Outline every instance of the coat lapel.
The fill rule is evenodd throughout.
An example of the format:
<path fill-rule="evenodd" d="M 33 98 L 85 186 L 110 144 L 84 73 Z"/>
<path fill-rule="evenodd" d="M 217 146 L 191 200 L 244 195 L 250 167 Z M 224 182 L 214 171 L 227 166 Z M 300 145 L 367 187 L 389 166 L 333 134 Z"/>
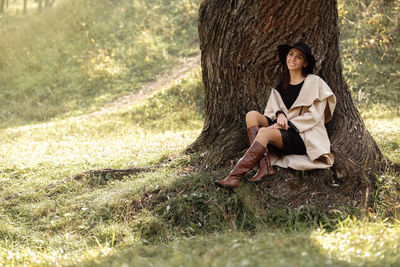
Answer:
<path fill-rule="evenodd" d="M 284 103 L 282 98 L 279 92 L 275 89 L 273 89 L 274 96 L 275 100 L 279 107 L 279 110 L 283 111 L 286 114 L 288 114 L 288 110 L 285 104 Z"/>
<path fill-rule="evenodd" d="M 318 98 L 318 90 L 316 90 L 317 87 L 311 82 L 312 75 L 307 75 L 306 79 L 305 77 L 304 83 L 301 89 L 297 98 L 290 109 L 291 110 L 297 107 L 304 106 L 310 106 L 313 104 L 314 100 Z"/>

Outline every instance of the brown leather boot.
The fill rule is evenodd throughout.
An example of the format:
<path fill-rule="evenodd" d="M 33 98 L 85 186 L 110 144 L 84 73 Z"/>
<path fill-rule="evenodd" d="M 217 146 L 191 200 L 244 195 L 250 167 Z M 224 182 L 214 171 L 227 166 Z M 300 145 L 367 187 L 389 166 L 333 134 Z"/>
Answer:
<path fill-rule="evenodd" d="M 223 180 L 219 180 L 215 181 L 215 185 L 224 188 L 233 189 L 238 187 L 244 175 L 254 167 L 258 163 L 265 152 L 266 148 L 256 141 L 250 146 L 250 147 L 244 155 L 237 163 L 233 169 L 227 177 Z"/>
<path fill-rule="evenodd" d="M 255 139 L 258 132 L 260 128 L 259 126 L 253 126 L 249 128 L 247 128 L 247 132 L 250 144 L 251 145 Z"/>
<path fill-rule="evenodd" d="M 248 179 L 248 182 L 261 182 L 265 178 L 268 176 L 274 175 L 276 172 L 272 166 L 271 163 L 268 151 L 266 148 L 264 156 L 261 159 L 259 163 L 259 168 L 257 172 L 253 177 Z"/>
<path fill-rule="evenodd" d="M 271 164 L 268 152 L 268 150 L 267 149 L 265 154 L 261 159 L 259 163 L 258 169 L 257 173 L 251 178 L 247 180 L 250 182 L 259 182 L 263 180 L 266 176 L 272 175 L 276 173 Z M 250 144 L 253 142 L 260 128 L 259 126 L 253 126 L 249 128 L 248 127 L 247 132 Z"/>

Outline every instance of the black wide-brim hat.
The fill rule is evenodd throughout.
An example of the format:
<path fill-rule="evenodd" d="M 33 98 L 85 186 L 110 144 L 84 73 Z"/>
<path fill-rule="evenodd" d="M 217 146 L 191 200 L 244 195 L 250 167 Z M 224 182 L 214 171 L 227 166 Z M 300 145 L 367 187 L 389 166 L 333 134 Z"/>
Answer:
<path fill-rule="evenodd" d="M 286 63 L 286 57 L 290 50 L 293 48 L 297 49 L 302 52 L 305 56 L 308 63 L 307 67 L 306 68 L 310 74 L 313 70 L 315 66 L 315 61 L 316 61 L 313 55 L 312 55 L 310 47 L 306 44 L 302 42 L 298 42 L 292 46 L 288 45 L 278 45 L 278 52 L 280 61 L 285 67 Z"/>

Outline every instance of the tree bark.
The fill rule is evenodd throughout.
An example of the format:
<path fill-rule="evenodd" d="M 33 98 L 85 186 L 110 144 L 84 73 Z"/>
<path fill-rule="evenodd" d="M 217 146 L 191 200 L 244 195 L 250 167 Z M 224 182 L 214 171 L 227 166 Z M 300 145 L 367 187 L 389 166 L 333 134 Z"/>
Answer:
<path fill-rule="evenodd" d="M 189 147 L 187 151 L 204 151 L 203 169 L 216 167 L 239 155 L 248 146 L 245 122 L 245 114 L 251 110 L 263 111 L 272 88 L 279 82 L 281 69 L 277 52 L 277 44 L 293 44 L 301 40 L 310 46 L 317 60 L 314 72 L 327 82 L 337 98 L 337 105 L 332 121 L 326 124 L 331 141 L 331 148 L 335 158 L 334 173 L 338 179 L 356 176 L 370 183 L 369 179 L 361 178 L 375 173 L 382 168 L 383 156 L 375 142 L 368 132 L 352 99 L 342 73 L 338 41 L 339 37 L 337 1 L 302 0 L 203 0 L 199 13 L 199 35 L 200 39 L 202 74 L 204 83 L 206 116 L 203 131 L 195 142 Z"/>

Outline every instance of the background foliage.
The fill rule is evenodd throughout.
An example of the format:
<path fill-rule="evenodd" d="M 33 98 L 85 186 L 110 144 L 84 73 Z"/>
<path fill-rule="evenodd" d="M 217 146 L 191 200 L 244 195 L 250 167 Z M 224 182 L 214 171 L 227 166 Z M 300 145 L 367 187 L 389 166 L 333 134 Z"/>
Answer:
<path fill-rule="evenodd" d="M 56 7 L 42 14 L 23 17 L 18 24 L 11 14 L 1 18 L 0 63 L 0 127 L 35 121 L 43 121 L 59 116 L 77 114 L 95 109 L 123 94 L 140 89 L 141 84 L 154 79 L 159 73 L 177 62 L 178 57 L 193 55 L 198 53 L 197 34 L 197 6 L 200 1 L 180 0 L 140 0 L 136 1 L 120 0 L 116 1 L 96 0 L 83 1 L 77 0 L 61 1 Z"/>
<path fill-rule="evenodd" d="M 338 5 L 339 11 L 341 31 L 341 40 L 340 44 L 345 76 L 354 99 L 358 105 L 365 104 L 382 103 L 397 106 L 400 101 L 400 72 L 398 67 L 400 64 L 400 0 L 372 0 L 366 1 L 356 0 L 340 0 Z"/>

